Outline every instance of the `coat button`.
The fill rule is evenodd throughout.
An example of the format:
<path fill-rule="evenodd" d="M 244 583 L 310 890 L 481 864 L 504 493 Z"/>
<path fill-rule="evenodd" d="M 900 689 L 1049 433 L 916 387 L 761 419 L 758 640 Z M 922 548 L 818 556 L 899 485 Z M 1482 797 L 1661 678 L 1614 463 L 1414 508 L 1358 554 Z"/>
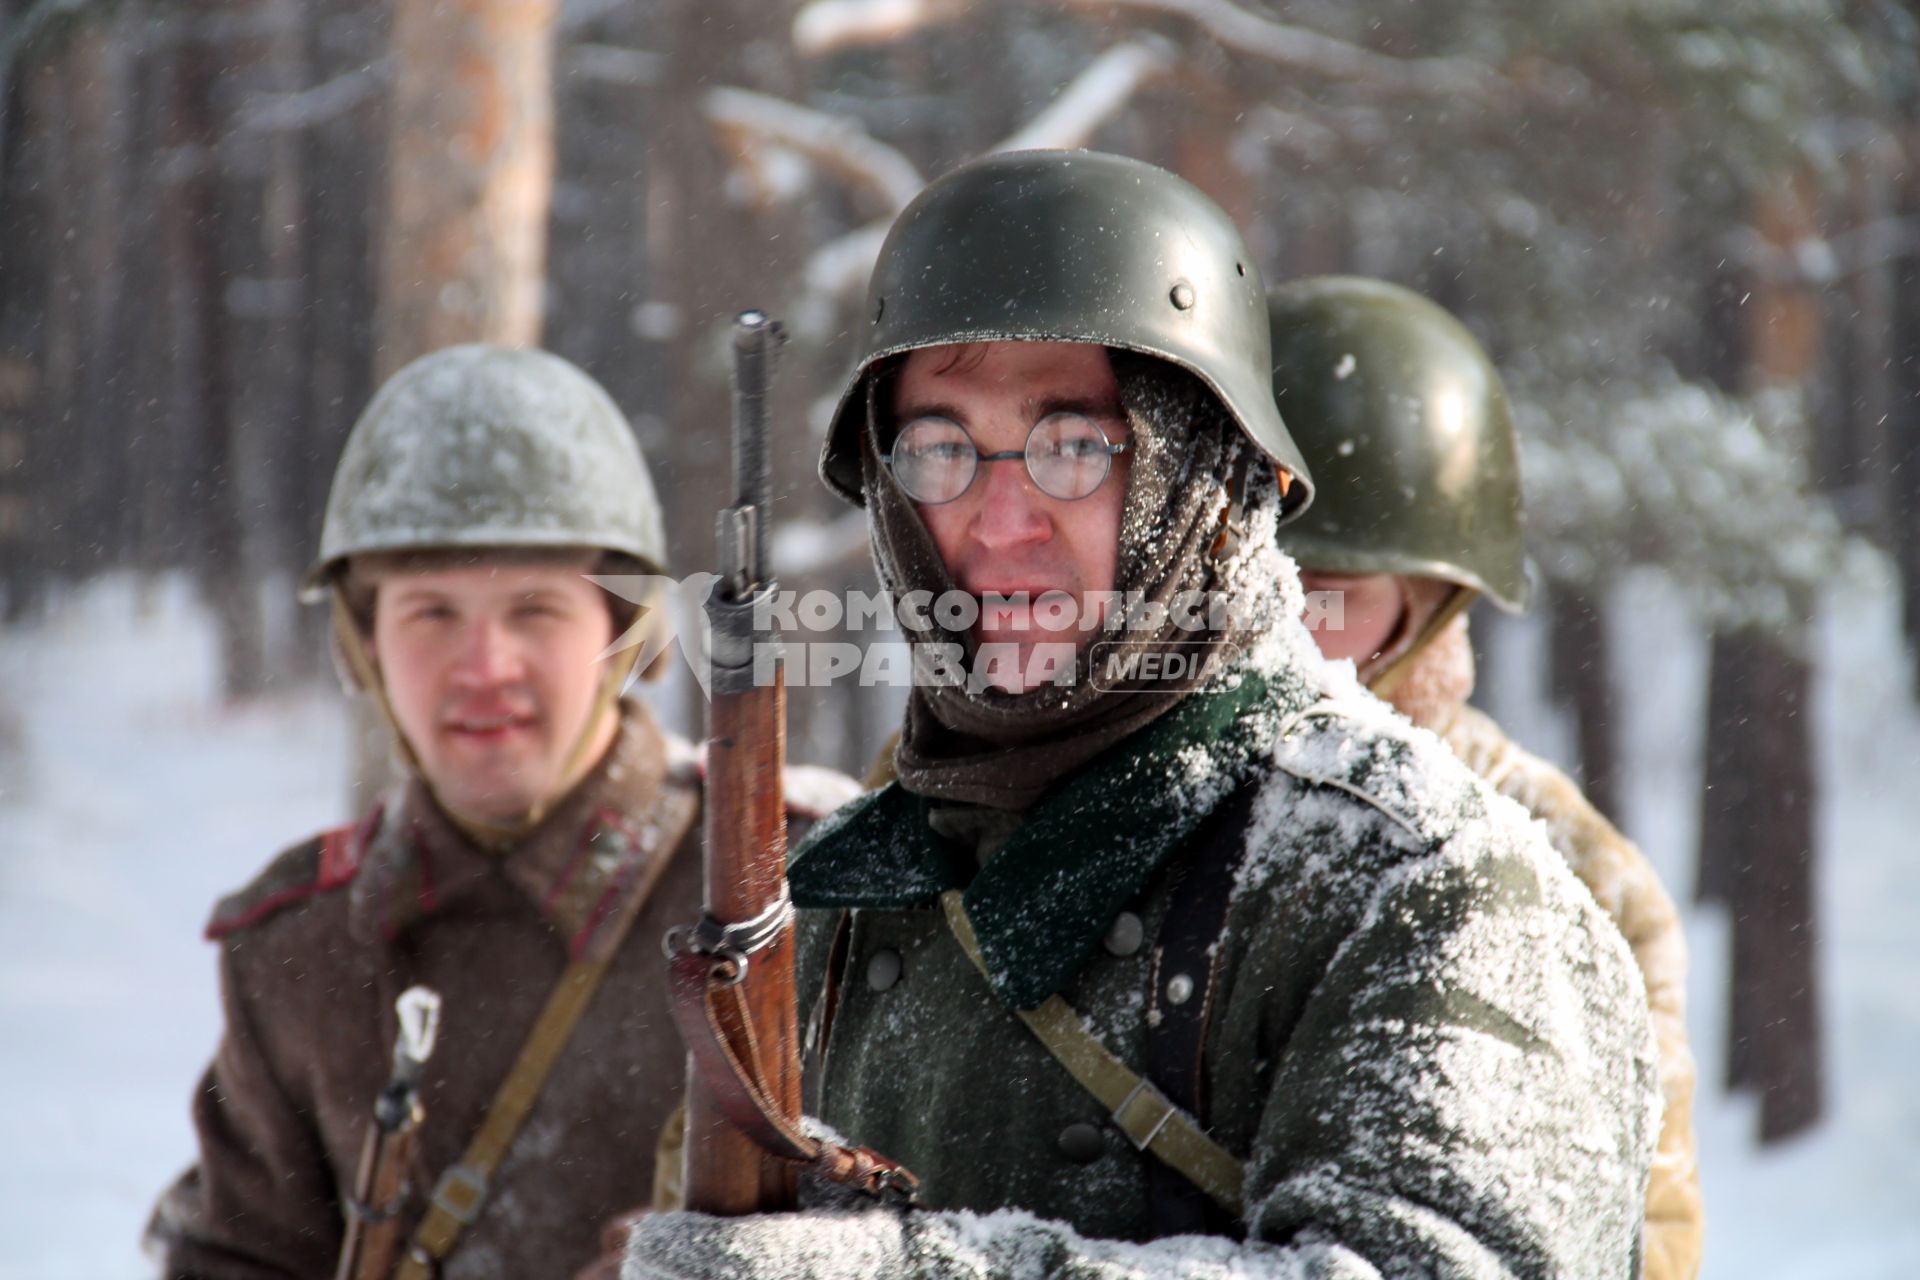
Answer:
<path fill-rule="evenodd" d="M 1169 1003 L 1177 1006 L 1185 1004 L 1194 994 L 1194 981 L 1189 975 L 1182 973 L 1173 975 L 1167 982 L 1166 993 Z"/>
<path fill-rule="evenodd" d="M 1106 1150 L 1105 1141 L 1098 1127 L 1090 1123 L 1079 1122 L 1066 1126 L 1056 1142 L 1060 1153 L 1067 1159 L 1077 1164 L 1090 1164 L 1102 1157 Z"/>
<path fill-rule="evenodd" d="M 1133 955 L 1139 951 L 1144 941 L 1144 924 L 1139 916 L 1131 912 L 1122 912 L 1115 919 L 1103 941 L 1105 947 L 1113 956 L 1124 957 Z"/>
<path fill-rule="evenodd" d="M 871 956 L 867 969 L 867 980 L 871 989 L 878 992 L 886 991 L 899 981 L 903 970 L 902 957 L 897 950 L 886 948 L 877 951 Z"/>

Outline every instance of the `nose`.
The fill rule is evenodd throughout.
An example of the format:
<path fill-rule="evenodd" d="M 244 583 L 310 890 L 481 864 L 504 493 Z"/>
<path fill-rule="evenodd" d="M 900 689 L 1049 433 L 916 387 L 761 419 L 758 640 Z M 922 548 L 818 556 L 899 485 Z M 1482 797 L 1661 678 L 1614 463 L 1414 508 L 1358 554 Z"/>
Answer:
<path fill-rule="evenodd" d="M 482 688 L 512 682 L 522 675 L 522 656 L 511 631 L 498 620 L 483 618 L 469 623 L 462 636 L 453 674 L 458 683 L 469 688 Z"/>
<path fill-rule="evenodd" d="M 1006 459 L 984 464 L 974 484 L 979 491 L 978 505 L 970 524 L 973 537 L 983 547 L 996 550 L 1044 541 L 1051 536 L 1051 523 L 1045 505 L 1049 500 L 1034 484 L 1020 459 Z"/>

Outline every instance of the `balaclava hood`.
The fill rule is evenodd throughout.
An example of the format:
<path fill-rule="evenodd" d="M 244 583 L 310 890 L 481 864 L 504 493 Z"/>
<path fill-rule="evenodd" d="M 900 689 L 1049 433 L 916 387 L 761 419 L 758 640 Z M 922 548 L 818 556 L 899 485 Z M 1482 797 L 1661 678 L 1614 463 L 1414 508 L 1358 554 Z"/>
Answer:
<path fill-rule="evenodd" d="M 1018 695 L 971 683 L 914 683 L 894 764 L 903 787 L 920 795 L 1014 811 L 1024 810 L 1084 763 L 1172 709 L 1208 677 L 1107 688 L 1095 676 L 1119 650 L 1208 652 L 1244 647 L 1281 615 L 1282 593 L 1271 564 L 1249 573 L 1241 562 L 1270 548 L 1282 496 L 1271 463 L 1248 443 L 1226 411 L 1198 379 L 1169 363 L 1127 352 L 1109 351 L 1134 444 L 1121 525 L 1114 586 L 1123 601 L 1080 652 L 1070 683 L 1046 684 Z M 875 442 L 892 436 L 890 369 L 869 380 L 869 425 L 862 451 L 874 554 L 882 584 L 898 600 L 921 590 L 934 596 L 957 589 L 919 515 L 882 467 Z M 928 612 L 926 629 L 906 631 L 918 659 L 925 645 L 957 646 L 972 659 L 973 639 L 942 627 Z M 1165 607 L 1200 592 L 1217 594 L 1229 607 L 1195 613 Z"/>

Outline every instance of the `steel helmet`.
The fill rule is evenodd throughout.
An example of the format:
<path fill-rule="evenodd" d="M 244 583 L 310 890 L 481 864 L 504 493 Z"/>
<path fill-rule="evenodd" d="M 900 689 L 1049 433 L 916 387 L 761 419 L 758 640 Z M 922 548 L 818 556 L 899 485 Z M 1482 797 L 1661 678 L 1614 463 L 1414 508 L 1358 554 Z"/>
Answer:
<path fill-rule="evenodd" d="M 1468 330 L 1438 305 L 1401 286 L 1358 277 L 1319 277 L 1276 288 L 1270 296 L 1275 396 L 1318 483 L 1313 509 L 1281 532 L 1280 543 L 1302 566 L 1346 573 L 1392 573 L 1441 579 L 1478 590 L 1511 611 L 1524 607 L 1528 594 L 1523 545 L 1521 481 L 1514 433 L 1503 386 L 1489 358 Z"/>
<path fill-rule="evenodd" d="M 962 166 L 929 185 L 896 219 L 883 245 L 870 282 L 858 360 L 838 404 L 822 454 L 821 477 L 842 498 L 861 504 L 860 434 L 866 422 L 866 377 L 883 359 L 920 348 L 956 343 L 1023 340 L 1088 342 L 1158 357 L 1193 373 L 1212 391 L 1250 439 L 1293 477 L 1286 509 L 1299 510 L 1310 500 L 1312 482 L 1271 396 L 1268 325 L 1261 277 L 1236 226 L 1214 202 L 1186 181 L 1142 161 L 1092 151 L 1025 151 L 993 155 Z"/>
<path fill-rule="evenodd" d="M 652 480 L 630 426 L 613 400 L 593 379 L 564 359 L 539 350 L 475 344 L 442 349 L 409 363 L 384 384 L 353 427 L 334 477 L 324 518 L 319 556 L 303 581 L 302 596 L 316 599 L 347 557 L 366 553 L 437 548 L 583 546 L 625 553 L 660 573 L 666 564 L 664 522 Z"/>

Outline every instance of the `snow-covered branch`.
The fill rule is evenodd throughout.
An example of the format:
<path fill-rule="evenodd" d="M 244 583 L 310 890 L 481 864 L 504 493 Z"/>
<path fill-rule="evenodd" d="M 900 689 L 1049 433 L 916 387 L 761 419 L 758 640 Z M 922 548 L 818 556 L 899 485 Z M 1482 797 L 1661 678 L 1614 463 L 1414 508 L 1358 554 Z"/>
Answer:
<path fill-rule="evenodd" d="M 783 99 L 737 88 L 723 87 L 709 91 L 703 103 L 708 118 L 734 150 L 742 152 L 768 146 L 792 151 L 839 177 L 854 188 L 871 192 L 890 215 L 906 205 L 925 183 L 915 166 L 901 152 L 871 137 L 857 120 L 820 112 Z"/>
<path fill-rule="evenodd" d="M 1743 225 L 1727 233 L 1724 242 L 1729 256 L 1768 282 L 1821 288 L 1849 275 L 1873 268 L 1920 250 L 1920 218 L 1887 216 L 1827 237 L 1805 236 L 1785 246 L 1774 243 L 1753 227 Z"/>
<path fill-rule="evenodd" d="M 791 29 L 794 46 L 802 57 L 819 57 L 849 48 L 893 43 L 925 28 L 940 25 L 965 15 L 968 7 L 967 0 L 813 0 L 803 6 L 795 16 Z"/>
<path fill-rule="evenodd" d="M 1111 47 L 1086 67 L 1042 112 L 990 149 L 995 152 L 1040 148 L 1069 148 L 1081 146 L 1132 97 L 1143 84 L 1172 67 L 1172 53 L 1162 41 L 1141 39 Z M 892 220 L 923 184 L 916 172 L 910 191 L 903 187 L 884 216 L 823 246 L 812 254 L 804 271 L 804 285 L 808 296 L 833 298 L 857 295 L 867 279 Z"/>
<path fill-rule="evenodd" d="M 239 117 L 239 129 L 249 132 L 269 132 L 304 129 L 322 124 L 350 111 L 382 89 L 391 74 L 391 58 L 383 58 L 306 89 L 261 99 L 248 106 Z"/>
<path fill-rule="evenodd" d="M 891 214 L 843 235 L 822 246 L 810 256 L 803 273 L 804 288 L 808 294 L 828 298 L 857 295 L 867 281 L 893 219 Z"/>
<path fill-rule="evenodd" d="M 1170 15 L 1192 22 L 1225 47 L 1299 72 L 1364 83 L 1383 90 L 1423 94 L 1495 96 L 1499 77 L 1489 66 L 1469 60 L 1446 58 L 1403 59 L 1375 53 L 1355 45 L 1302 28 L 1255 15 L 1226 0 L 1052 0 L 1061 7 L 1080 10 L 1117 11 Z"/>
<path fill-rule="evenodd" d="M 992 149 L 996 152 L 1042 148 L 1071 148 L 1085 145 L 1096 131 L 1133 97 L 1142 85 L 1171 68 L 1174 60 L 1172 49 L 1159 39 L 1138 39 L 1109 48 L 1084 69 L 1044 110 Z"/>

